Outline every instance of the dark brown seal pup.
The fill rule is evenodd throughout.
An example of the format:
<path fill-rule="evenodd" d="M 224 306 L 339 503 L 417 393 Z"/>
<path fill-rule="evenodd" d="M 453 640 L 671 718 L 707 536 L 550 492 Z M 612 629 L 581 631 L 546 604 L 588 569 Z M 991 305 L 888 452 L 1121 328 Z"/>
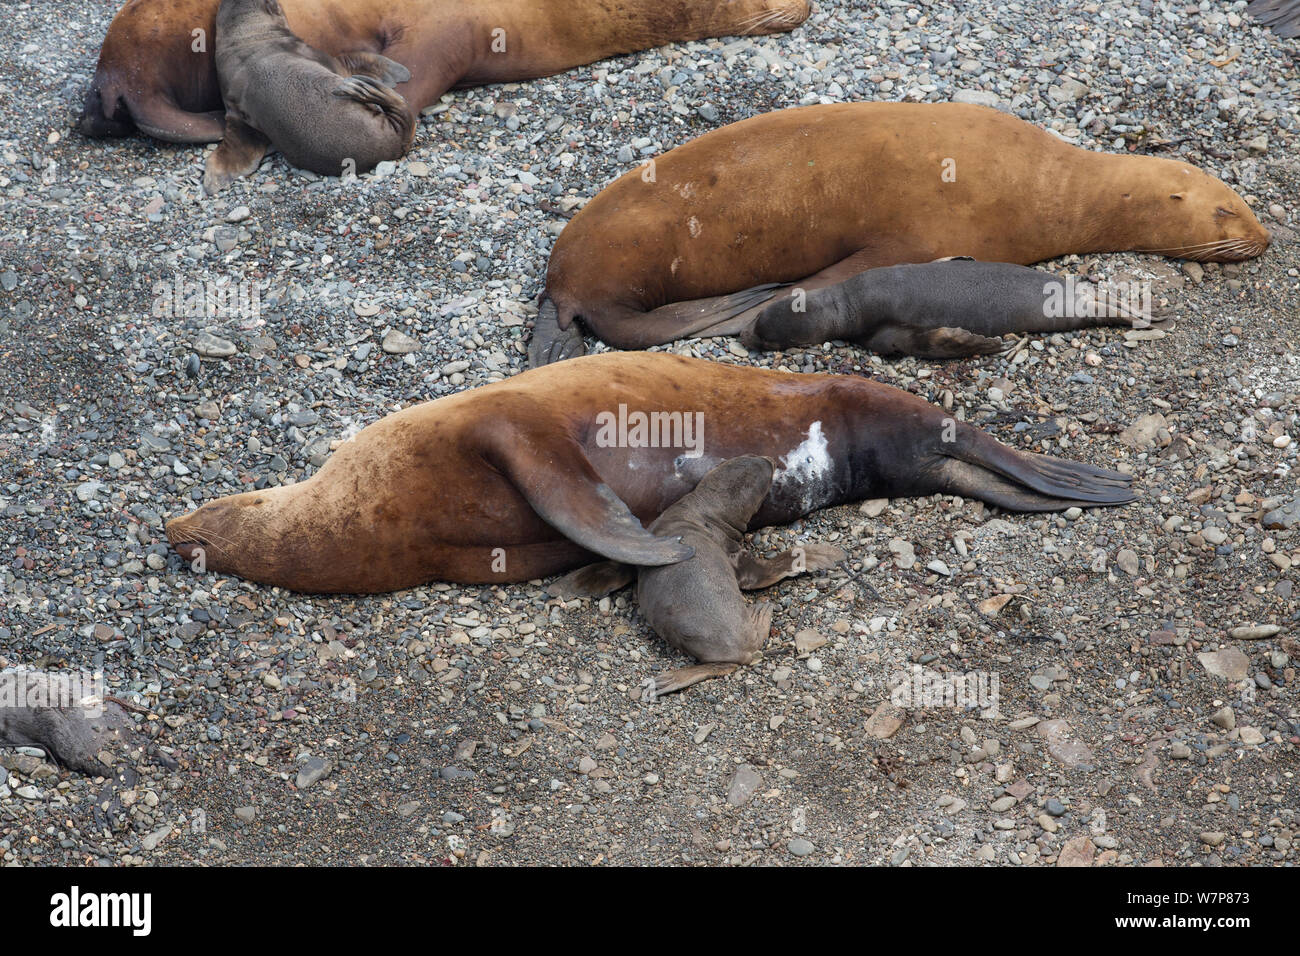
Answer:
<path fill-rule="evenodd" d="M 568 571 L 601 557 L 636 565 L 668 564 L 690 557 L 690 547 L 652 534 L 643 527 L 694 487 L 712 467 L 734 457 L 755 453 L 778 461 L 777 476 L 749 527 L 787 523 L 822 507 L 869 498 L 952 493 L 1021 511 L 1054 511 L 1074 505 L 1117 505 L 1133 500 L 1130 477 L 1081 463 L 1013 450 L 907 392 L 854 376 L 800 375 L 728 366 L 664 354 L 610 353 L 558 364 L 387 415 L 341 446 L 315 475 L 297 484 L 221 498 L 167 523 L 167 535 L 179 554 L 207 569 L 307 592 L 382 592 L 440 580 L 468 583 L 524 581 Z"/>
<path fill-rule="evenodd" d="M 220 146 L 207 157 L 204 190 L 211 195 L 257 167 L 270 141 L 293 165 L 326 175 L 362 174 L 384 160 L 398 160 L 408 149 L 415 134 L 415 116 L 403 99 L 389 87 L 412 78 L 406 67 L 383 56 L 360 49 L 334 57 L 310 47 L 291 32 L 278 0 L 223 0 L 216 20 L 216 62 L 225 109 L 225 134 Z"/>
<path fill-rule="evenodd" d="M 619 54 L 707 37 L 786 32 L 803 22 L 810 10 L 807 0 L 425 0 L 281 0 L 291 31 L 311 47 L 331 55 L 360 50 L 381 54 L 408 67 L 413 78 L 396 89 L 415 113 L 437 101 L 448 89 L 538 78 Z M 216 16 L 220 0 L 128 0 L 109 27 L 77 127 L 87 136 L 127 136 L 136 130 L 163 140 L 184 143 L 216 142 L 222 138 L 224 112 L 213 54 Z"/>
<path fill-rule="evenodd" d="M 909 355 L 939 359 L 993 353 L 1005 348 L 1000 336 L 1010 332 L 1057 332 L 1106 325 L 1148 327 L 1151 323 L 1150 295 L 1113 286 L 1096 286 L 1084 279 L 1058 276 L 1025 266 L 954 259 L 870 269 L 840 283 L 797 296 L 781 298 L 765 307 L 739 337 L 748 348 L 772 350 L 844 339 L 886 356 Z"/>
<path fill-rule="evenodd" d="M 136 731 L 124 708 L 111 699 L 78 696 L 78 700 L 66 700 L 65 688 L 69 685 L 67 676 L 22 668 L 0 670 L 0 747 L 33 747 L 42 749 L 59 763 L 77 771 L 95 776 L 110 776 L 113 770 L 100 759 L 100 754 L 116 757 L 126 750 L 143 747 L 146 742 Z"/>
<path fill-rule="evenodd" d="M 677 538 L 694 549 L 693 557 L 671 565 L 637 568 L 609 561 L 576 571 L 549 586 L 548 592 L 564 597 L 605 595 L 629 583 L 635 575 L 637 603 L 651 628 L 671 645 L 693 656 L 702 663 L 661 673 L 647 683 L 645 700 L 680 690 L 702 680 L 724 676 L 753 661 L 768 639 L 773 608 L 770 603 L 747 605 L 740 591 L 766 588 L 781 579 L 832 567 L 848 555 L 830 544 L 810 543 L 768 559 L 757 558 L 743 549 L 744 531 L 771 489 L 776 468 L 770 458 L 745 455 L 720 464 L 703 477 L 695 489 L 670 506 L 647 529 L 653 534 Z"/>
<path fill-rule="evenodd" d="M 696 334 L 735 334 L 776 294 L 771 283 L 789 283 L 808 291 L 842 281 L 869 268 L 959 256 L 1025 265 L 1072 253 L 1133 250 L 1204 260 L 1235 260 L 1259 255 L 1270 237 L 1243 200 L 1221 181 L 1184 162 L 1144 156 L 1103 154 L 1071 146 L 1036 126 L 994 109 L 966 104 L 850 103 L 780 110 L 723 127 L 673 149 L 608 185 L 571 219 L 554 245 L 529 357 L 535 366 L 582 352 L 581 327 L 618 348 L 641 348 Z"/>

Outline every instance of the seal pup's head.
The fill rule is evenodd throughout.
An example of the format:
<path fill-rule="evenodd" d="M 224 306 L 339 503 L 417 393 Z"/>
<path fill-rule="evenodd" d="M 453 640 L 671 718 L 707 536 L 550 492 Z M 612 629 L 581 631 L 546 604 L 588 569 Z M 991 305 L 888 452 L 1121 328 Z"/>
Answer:
<path fill-rule="evenodd" d="M 1157 253 L 1171 257 L 1204 261 L 1238 261 L 1253 258 L 1263 253 L 1272 237 L 1242 198 L 1221 180 L 1187 163 L 1152 158 L 1161 168 L 1151 170 L 1154 174 L 1125 185 L 1120 201 L 1131 210 L 1135 240 L 1133 251 Z"/>

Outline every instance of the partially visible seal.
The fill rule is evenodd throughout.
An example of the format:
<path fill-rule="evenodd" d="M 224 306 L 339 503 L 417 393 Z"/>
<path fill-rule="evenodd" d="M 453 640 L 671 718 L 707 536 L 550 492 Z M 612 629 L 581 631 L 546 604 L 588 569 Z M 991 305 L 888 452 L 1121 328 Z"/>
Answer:
<path fill-rule="evenodd" d="M 784 578 L 831 567 L 848 557 L 843 549 L 812 542 L 764 560 L 743 550 L 744 529 L 769 493 L 775 473 L 774 463 L 766 457 L 744 456 L 721 463 L 650 525 L 651 533 L 676 537 L 694 549 L 693 557 L 671 565 L 638 568 L 607 562 L 581 569 L 552 584 L 547 591 L 560 597 L 603 596 L 630 582 L 635 574 L 637 603 L 651 628 L 669 643 L 702 663 L 665 672 L 649 681 L 644 697 L 648 699 L 683 689 L 705 679 L 725 676 L 752 662 L 767 642 L 773 610 L 771 603 L 747 604 L 740 591 L 765 588 Z"/>
<path fill-rule="evenodd" d="M 689 336 L 735 334 L 783 290 L 774 284 L 791 284 L 806 291 L 833 285 L 871 268 L 960 256 L 1025 265 L 1068 254 L 1131 250 L 1202 260 L 1238 260 L 1260 255 L 1270 236 L 1241 197 L 1215 177 L 1184 162 L 1146 156 L 1105 154 L 1075 147 L 1029 123 L 992 108 L 956 103 L 848 103 L 794 108 L 760 115 L 705 134 L 634 169 L 603 189 L 569 222 L 554 245 L 529 354 L 534 366 L 582 353 L 582 329 L 617 348 L 642 348 Z"/>
<path fill-rule="evenodd" d="M 313 48 L 292 33 L 278 0 L 223 0 L 216 20 L 216 64 L 226 111 L 223 143 L 207 159 L 203 186 L 210 195 L 257 167 L 269 141 L 294 165 L 327 175 L 362 174 L 381 162 L 399 159 L 409 148 L 415 132 L 415 116 L 403 98 L 389 88 L 412 78 L 406 67 L 384 56 L 361 49 L 334 57 Z"/>
<path fill-rule="evenodd" d="M 22 668 L 0 670 L 0 716 L 0 747 L 33 747 L 42 749 L 60 764 L 92 776 L 110 776 L 113 770 L 100 756 L 120 758 L 130 751 L 144 749 L 148 742 L 138 734 L 124 708 L 114 700 L 97 697 L 71 701 L 63 699 L 64 675 Z"/>
<path fill-rule="evenodd" d="M 1054 275 L 1025 266 L 956 259 L 867 270 L 839 284 L 779 300 L 765 307 L 739 337 L 748 348 L 773 350 L 843 339 L 887 356 L 908 355 L 937 359 L 995 353 L 1005 348 L 1000 336 L 1010 333 L 1057 332 L 1107 325 L 1150 327 L 1153 318 L 1149 292 Z"/>
<path fill-rule="evenodd" d="M 1021 511 L 1053 511 L 1073 506 L 1116 505 L 1132 501 L 1131 477 L 1090 465 L 1014 450 L 905 391 L 853 376 L 800 375 L 728 366 L 671 355 L 610 353 L 558 364 L 387 415 L 342 445 L 317 473 L 300 483 L 224 497 L 168 522 L 166 532 L 175 549 L 196 567 L 306 592 L 383 592 L 440 580 L 467 583 L 524 581 L 565 572 L 602 558 L 638 566 L 668 565 L 692 556 L 691 546 L 645 528 L 715 466 L 734 457 L 759 454 L 778 462 L 776 475 L 749 527 L 785 524 L 822 507 L 869 498 L 950 493 Z"/>
<path fill-rule="evenodd" d="M 805 20 L 810 10 L 808 0 L 738 0 L 691 2 L 680 0 L 407 0 L 281 0 L 291 31 L 311 47 L 331 55 L 364 49 L 404 64 L 412 78 L 396 90 L 416 113 L 439 100 L 449 89 L 538 78 L 608 57 L 667 44 L 727 35 L 758 35 L 789 31 Z M 87 136 L 124 136 L 136 132 L 177 143 L 212 143 L 222 139 L 224 114 L 212 44 L 219 0 L 127 0 L 109 27 L 77 127 Z"/>

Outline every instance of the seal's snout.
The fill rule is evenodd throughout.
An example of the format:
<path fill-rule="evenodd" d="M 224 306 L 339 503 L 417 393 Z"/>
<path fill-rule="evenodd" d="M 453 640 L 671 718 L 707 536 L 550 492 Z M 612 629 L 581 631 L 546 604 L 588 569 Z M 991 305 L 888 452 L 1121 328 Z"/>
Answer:
<path fill-rule="evenodd" d="M 185 562 L 191 562 L 196 558 L 201 546 L 198 542 L 194 542 L 186 541 L 178 542 L 172 541 L 173 548 L 181 557 Z"/>

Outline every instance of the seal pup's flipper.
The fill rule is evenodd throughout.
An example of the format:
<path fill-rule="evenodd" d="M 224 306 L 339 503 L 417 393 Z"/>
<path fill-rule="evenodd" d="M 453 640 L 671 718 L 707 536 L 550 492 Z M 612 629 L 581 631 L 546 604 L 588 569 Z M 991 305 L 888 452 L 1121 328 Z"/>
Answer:
<path fill-rule="evenodd" d="M 489 455 L 492 464 L 511 482 L 541 518 L 573 542 L 605 558 L 636 565 L 659 566 L 677 563 L 693 556 L 695 550 L 677 538 L 660 537 L 648 531 L 590 464 L 580 444 L 569 435 L 531 434 L 520 428 L 502 428 Z"/>
<path fill-rule="evenodd" d="M 550 298 L 543 296 L 528 349 L 529 367 L 533 368 L 580 356 L 586 353 L 582 330 L 577 321 L 570 321 L 566 328 L 561 326 L 557 307 Z"/>
<path fill-rule="evenodd" d="M 354 51 L 336 56 L 338 63 L 351 74 L 368 76 L 389 87 L 410 81 L 411 77 L 410 71 L 402 64 L 382 55 L 367 51 Z"/>
<path fill-rule="evenodd" d="M 994 354 L 1004 350 L 1006 344 L 999 338 L 981 335 L 959 327 L 944 327 L 928 329 L 889 324 L 880 328 L 867 338 L 864 345 L 881 356 L 911 356 L 930 359 L 945 359 Z"/>
<path fill-rule="evenodd" d="M 737 583 L 742 590 L 756 590 L 766 588 L 778 581 L 804 573 L 810 573 L 831 568 L 847 558 L 847 553 L 836 546 L 815 542 L 811 542 L 783 552 L 769 559 L 759 558 L 746 552 L 737 558 Z"/>
<path fill-rule="evenodd" d="M 547 593 L 567 601 L 577 598 L 601 598 L 630 584 L 636 579 L 636 567 L 616 561 L 604 561 L 580 568 L 554 581 L 546 587 Z"/>
<path fill-rule="evenodd" d="M 342 79 L 332 92 L 334 96 L 352 100 L 368 107 L 375 112 L 391 117 L 395 123 L 404 125 L 410 122 L 411 113 L 405 99 L 379 81 L 366 74 L 357 74 Z"/>
<path fill-rule="evenodd" d="M 267 137 L 232 114 L 226 114 L 225 134 L 216 150 L 209 154 L 206 161 L 203 182 L 204 193 L 210 195 L 217 193 L 236 180 L 252 172 L 257 168 L 271 143 Z"/>
<path fill-rule="evenodd" d="M 728 676 L 741 666 L 751 664 L 768 640 L 774 607 L 769 601 L 747 608 L 748 624 L 738 646 L 732 649 L 734 660 L 703 660 L 697 665 L 692 665 L 663 672 L 648 680 L 641 699 L 651 702 L 658 697 L 681 690 L 704 680 Z"/>

